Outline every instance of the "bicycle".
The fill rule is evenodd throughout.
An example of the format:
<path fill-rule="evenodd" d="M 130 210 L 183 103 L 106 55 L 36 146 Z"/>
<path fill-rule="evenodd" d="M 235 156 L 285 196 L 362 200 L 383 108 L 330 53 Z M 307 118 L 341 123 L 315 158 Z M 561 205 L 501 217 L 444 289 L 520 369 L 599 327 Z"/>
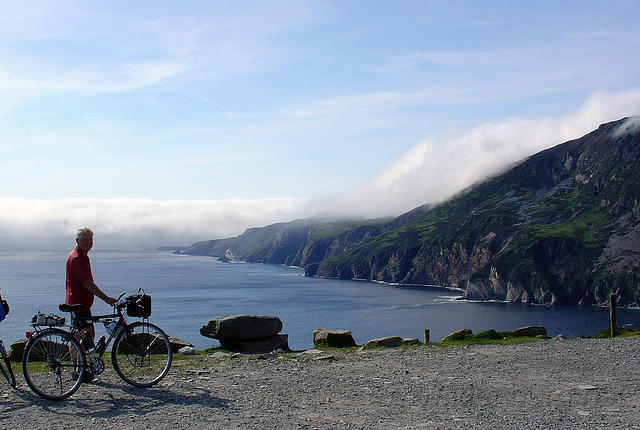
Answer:
<path fill-rule="evenodd" d="M 12 369 L 10 361 L 5 348 L 4 344 L 2 340 L 0 340 L 0 353 L 1 357 L 0 364 L 0 371 L 11 387 L 16 388 L 16 381 L 15 376 Z M 2 299 L 1 294 L 0 295 L 0 321 L 4 320 L 5 316 L 9 313 L 9 306 L 6 300 Z"/>
<path fill-rule="evenodd" d="M 81 309 L 83 305 L 61 304 L 58 308 L 63 312 L 71 312 L 71 325 L 69 331 L 60 328 L 64 323 L 64 318 L 53 315 L 47 317 L 41 314 L 35 316 L 32 325 L 35 329 L 25 347 L 22 364 L 25 381 L 34 393 L 46 399 L 53 400 L 66 399 L 78 390 L 87 372 L 99 377 L 105 369 L 105 363 L 102 357 L 113 340 L 111 362 L 115 371 L 126 383 L 138 387 L 150 387 L 161 381 L 169 371 L 172 361 L 172 352 L 169 338 L 163 330 L 146 319 L 151 313 L 151 297 L 141 292 L 121 300 L 123 293 L 113 306 L 114 310 L 112 314 L 92 316 L 83 318 L 74 316 L 73 312 Z M 104 323 L 109 338 L 102 336 L 93 346 L 92 337 L 81 337 L 81 327 L 85 321 Z M 127 322 L 124 312 L 129 316 L 143 318 L 143 321 Z M 49 326 L 42 330 L 41 326 Z"/>

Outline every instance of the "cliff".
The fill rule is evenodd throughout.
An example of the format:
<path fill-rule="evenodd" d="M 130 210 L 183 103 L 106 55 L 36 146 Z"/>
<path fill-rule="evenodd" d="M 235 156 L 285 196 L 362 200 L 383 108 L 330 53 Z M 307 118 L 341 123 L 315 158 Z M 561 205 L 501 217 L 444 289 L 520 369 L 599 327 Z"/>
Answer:
<path fill-rule="evenodd" d="M 621 305 L 640 305 L 640 146 L 639 128 L 624 127 L 624 119 L 603 125 L 588 135 L 536 154 L 504 174 L 479 185 L 401 226 L 307 268 L 308 275 L 377 280 L 402 283 L 432 284 L 462 288 L 466 298 L 482 300 L 492 299 L 550 304 L 605 304 L 610 293 L 615 293 Z"/>

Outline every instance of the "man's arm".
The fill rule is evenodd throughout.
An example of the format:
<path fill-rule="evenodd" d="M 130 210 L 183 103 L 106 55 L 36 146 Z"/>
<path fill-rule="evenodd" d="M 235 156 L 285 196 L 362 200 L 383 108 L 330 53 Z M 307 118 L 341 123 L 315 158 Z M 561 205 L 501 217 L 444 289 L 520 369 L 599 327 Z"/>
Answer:
<path fill-rule="evenodd" d="M 96 296 L 97 296 L 105 302 L 110 305 L 114 304 L 117 300 L 117 299 L 106 295 L 92 280 L 88 280 L 88 281 L 84 283 L 85 288 L 86 288 Z"/>

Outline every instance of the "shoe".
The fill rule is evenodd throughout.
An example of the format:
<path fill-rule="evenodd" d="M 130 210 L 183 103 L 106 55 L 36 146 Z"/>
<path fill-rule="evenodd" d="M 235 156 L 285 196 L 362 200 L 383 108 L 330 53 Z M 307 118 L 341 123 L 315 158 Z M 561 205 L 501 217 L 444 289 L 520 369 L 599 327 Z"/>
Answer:
<path fill-rule="evenodd" d="M 82 381 L 84 383 L 90 383 L 94 381 L 95 377 L 93 373 L 85 370 Z M 74 371 L 72 375 L 73 380 L 77 380 L 79 375 L 79 372 Z"/>
<path fill-rule="evenodd" d="M 90 383 L 94 381 L 95 377 L 93 373 L 86 370 L 83 376 L 83 383 Z"/>

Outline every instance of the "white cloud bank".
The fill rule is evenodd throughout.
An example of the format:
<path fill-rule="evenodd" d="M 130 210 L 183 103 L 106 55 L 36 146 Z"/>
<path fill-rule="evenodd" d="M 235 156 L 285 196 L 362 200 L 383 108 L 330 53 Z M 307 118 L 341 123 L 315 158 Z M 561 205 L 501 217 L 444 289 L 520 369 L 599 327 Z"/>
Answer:
<path fill-rule="evenodd" d="M 259 226 L 280 221 L 296 214 L 301 202 L 294 199 L 232 199 L 212 201 L 163 201 L 138 199 L 0 199 L 0 250 L 19 249 L 64 249 L 74 245 L 75 230 L 81 226 L 90 226 L 95 232 L 95 249 L 151 249 L 161 246 L 184 246 L 196 241 L 238 235 L 248 227 Z"/>
<path fill-rule="evenodd" d="M 486 123 L 464 132 L 452 130 L 434 138 L 425 140 L 413 148 L 379 174 L 351 190 L 331 203 L 331 211 L 335 213 L 370 217 L 399 214 L 425 203 L 443 201 L 473 184 L 495 175 L 531 155 L 569 140 L 578 138 L 594 130 L 601 124 L 626 117 L 640 114 L 640 89 L 616 94 L 601 92 L 593 94 L 579 110 L 559 118 L 547 118 L 531 120 L 515 119 L 499 123 Z"/>
<path fill-rule="evenodd" d="M 90 225 L 96 233 L 96 249 L 148 249 L 164 245 L 187 245 L 195 241 L 238 235 L 246 228 L 310 216 L 319 212 L 341 215 L 369 217 L 396 215 L 425 203 L 442 201 L 472 184 L 496 174 L 517 162 L 539 151 L 586 134 L 602 123 L 640 114 L 640 89 L 616 94 L 596 93 L 577 111 L 562 117 L 530 120 L 511 120 L 500 123 L 486 123 L 465 132 L 452 131 L 437 137 L 423 141 L 372 179 L 339 196 L 304 201 L 297 199 L 236 199 L 201 201 L 164 201 L 137 199 L 0 199 L 0 249 L 64 249 L 73 245 L 76 227 Z"/>

